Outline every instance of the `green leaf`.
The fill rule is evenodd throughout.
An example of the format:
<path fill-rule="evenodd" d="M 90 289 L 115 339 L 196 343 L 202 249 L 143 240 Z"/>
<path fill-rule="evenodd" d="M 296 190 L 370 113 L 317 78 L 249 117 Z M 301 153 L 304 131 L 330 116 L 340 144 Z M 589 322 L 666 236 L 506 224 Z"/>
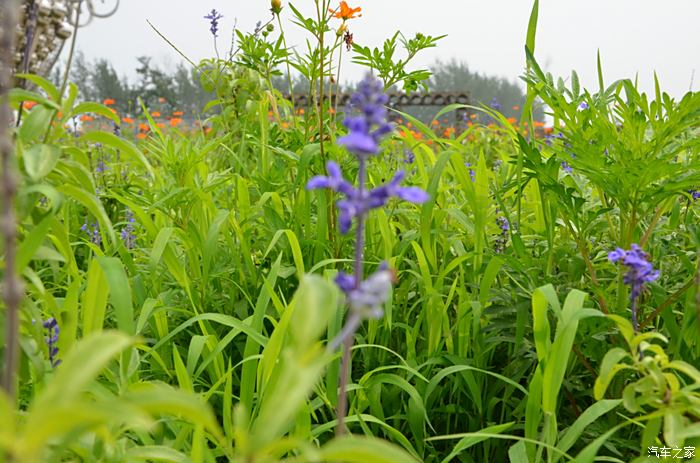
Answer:
<path fill-rule="evenodd" d="M 125 455 L 127 461 L 135 462 L 140 461 L 146 462 L 157 461 L 161 461 L 169 463 L 189 463 L 190 459 L 184 454 L 170 447 L 155 445 L 146 445 L 132 448 L 128 450 Z"/>
<path fill-rule="evenodd" d="M 65 356 L 60 366 L 56 371 L 50 385 L 39 394 L 31 408 L 32 412 L 27 421 L 26 428 L 31 430 L 37 421 L 41 420 L 39 411 L 63 404 L 70 403 L 79 396 L 115 356 L 133 344 L 135 339 L 122 333 L 114 331 L 103 331 L 105 332 L 94 333 L 80 341 Z"/>
<path fill-rule="evenodd" d="M 156 178 L 153 168 L 138 147 L 131 142 L 114 134 L 100 131 L 93 131 L 87 133 L 80 138 L 87 142 L 99 142 L 122 151 L 125 154 L 142 165 L 146 170 L 152 179 Z"/>
<path fill-rule="evenodd" d="M 21 103 L 25 101 L 32 101 L 49 108 L 55 109 L 56 111 L 60 110 L 60 106 L 55 102 L 37 93 L 18 88 L 10 89 L 9 96 L 9 102 L 14 108 L 18 108 Z"/>
<path fill-rule="evenodd" d="M 60 156 L 61 152 L 60 148 L 54 145 L 42 144 L 35 144 L 23 153 L 22 157 L 24 164 L 24 169 L 32 180 L 37 181 L 43 178 L 53 170 Z"/>
<path fill-rule="evenodd" d="M 52 101 L 57 102 L 61 100 L 61 96 L 57 87 L 47 79 L 38 75 L 34 74 L 30 74 L 18 73 L 15 77 L 27 80 L 33 83 L 45 91 L 47 95 Z"/>
<path fill-rule="evenodd" d="M 463 437 L 455 446 L 449 455 L 442 460 L 442 463 L 449 463 L 456 460 L 453 460 L 465 450 L 473 446 L 490 438 L 490 434 L 499 434 L 505 432 L 513 426 L 514 422 L 507 423 L 490 426 L 483 429 L 470 435 Z M 479 434 L 484 433 L 484 436 Z"/>
<path fill-rule="evenodd" d="M 109 119 L 116 124 L 120 125 L 121 121 L 120 117 L 108 107 L 102 104 L 94 102 L 85 102 L 79 104 L 75 106 L 71 112 L 70 117 L 76 116 L 80 114 L 91 113 L 97 114 Z"/>
<path fill-rule="evenodd" d="M 368 437 L 345 437 L 334 439 L 323 446 L 320 453 L 321 461 L 328 462 L 361 463 L 403 463 L 418 462 L 415 458 L 405 451 L 394 445 L 379 439 Z"/>
<path fill-rule="evenodd" d="M 98 257 L 97 260 L 102 268 L 104 276 L 109 288 L 109 299 L 114 309 L 118 327 L 122 331 L 131 335 L 135 335 L 134 313 L 131 293 L 131 289 L 126 272 L 122 263 L 118 258 L 108 257 Z"/>
<path fill-rule="evenodd" d="M 608 386 L 617 372 L 623 369 L 631 369 L 632 367 L 626 364 L 620 364 L 621 360 L 630 356 L 628 352 L 621 348 L 616 347 L 609 350 L 605 355 L 601 364 L 599 376 L 596 380 L 594 387 L 594 398 L 597 400 L 601 400 L 605 393 Z"/>
<path fill-rule="evenodd" d="M 89 266 L 87 274 L 87 285 L 81 300 L 82 330 L 84 335 L 97 331 L 103 330 L 108 294 L 108 283 L 101 265 L 97 259 L 93 259 Z"/>
<path fill-rule="evenodd" d="M 562 435 L 558 442 L 557 447 L 564 452 L 567 452 L 579 439 L 585 429 L 592 424 L 602 416 L 617 407 L 622 401 L 618 399 L 615 400 L 602 400 L 592 405 L 583 412 L 570 427 L 567 428 Z M 554 461 L 558 461 L 556 455 Z"/>
<path fill-rule="evenodd" d="M 55 112 L 53 109 L 49 109 L 43 106 L 37 106 L 28 112 L 19 129 L 18 138 L 23 144 L 35 143 L 43 138 L 49 127 L 49 124 Z"/>

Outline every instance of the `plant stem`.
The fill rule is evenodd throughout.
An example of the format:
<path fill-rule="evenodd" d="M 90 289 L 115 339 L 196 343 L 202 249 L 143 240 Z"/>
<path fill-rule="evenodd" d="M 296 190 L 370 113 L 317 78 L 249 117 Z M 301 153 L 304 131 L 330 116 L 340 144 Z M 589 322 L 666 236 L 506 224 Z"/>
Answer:
<path fill-rule="evenodd" d="M 675 302 L 689 289 L 693 286 L 693 280 L 691 279 L 673 294 L 670 296 L 655 309 L 654 312 L 644 319 L 639 326 L 640 330 L 650 323 L 664 310 Z M 698 264 L 698 281 L 696 284 L 700 285 L 700 261 Z M 698 291 L 696 295 L 700 295 L 700 291 Z"/>
<path fill-rule="evenodd" d="M 343 350 L 340 368 L 340 388 L 338 402 L 338 423 L 336 431 L 336 436 L 341 436 L 347 432 L 345 421 L 347 413 L 347 386 L 351 365 L 351 350 L 353 342 L 354 329 L 346 338 L 343 343 Z M 363 271 L 364 239 L 364 214 L 359 214 L 356 232 L 354 269 L 354 279 L 355 289 L 359 288 L 362 278 Z M 366 174 L 366 160 L 363 156 L 358 156 L 359 161 L 358 180 L 358 194 L 361 198 L 364 194 Z M 350 313 L 347 323 L 349 324 L 357 314 Z"/>
<path fill-rule="evenodd" d="M 296 113 L 294 94 L 290 63 L 288 55 L 285 60 L 286 64 L 290 99 L 292 107 L 292 117 L 294 128 L 298 129 Z M 274 14 L 277 18 L 281 36 L 282 36 L 283 44 L 286 50 L 288 49 L 285 35 L 283 29 L 283 27 L 279 13 Z"/>
<path fill-rule="evenodd" d="M 67 86 L 68 80 L 76 45 L 82 4 L 84 0 L 79 0 L 76 9 L 76 17 L 74 26 L 74 30 L 71 39 L 71 45 L 69 50 L 69 54 L 67 59 L 66 66 L 59 94 L 59 97 L 62 98 Z"/>
<path fill-rule="evenodd" d="M 8 94 L 12 85 L 12 74 L 18 7 L 17 0 L 3 1 L 2 37 L 0 37 L 0 162 L 2 166 L 2 173 L 0 190 L 2 195 L 2 220 L 0 225 L 4 241 L 5 256 L 4 269 L 4 300 L 6 309 L 6 346 L 4 354 L 4 369 L 2 377 L 2 386 L 9 399 L 10 403 L 14 402 L 15 394 L 16 373 L 19 356 L 19 306 L 22 293 L 21 282 L 16 274 L 15 264 L 16 258 L 16 227 L 14 209 L 14 199 L 17 188 L 13 158 L 13 141 L 8 129 L 12 121 L 12 115 L 9 105 Z"/>

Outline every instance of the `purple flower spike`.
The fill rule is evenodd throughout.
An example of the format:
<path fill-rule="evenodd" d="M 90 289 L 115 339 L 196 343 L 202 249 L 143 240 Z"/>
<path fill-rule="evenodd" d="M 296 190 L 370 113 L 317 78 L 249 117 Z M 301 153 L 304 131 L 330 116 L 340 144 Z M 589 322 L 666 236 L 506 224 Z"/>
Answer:
<path fill-rule="evenodd" d="M 340 167 L 334 161 L 329 161 L 326 166 L 329 176 L 317 176 L 312 178 L 307 184 L 306 188 L 310 190 L 315 189 L 328 188 L 351 197 L 356 194 L 355 190 L 349 182 L 344 179 Z"/>
<path fill-rule="evenodd" d="M 375 272 L 357 286 L 353 277 L 341 271 L 336 278 L 336 282 L 344 293 L 352 310 L 362 313 L 363 318 L 380 318 L 383 313 L 383 305 L 387 301 L 392 285 L 396 279 L 395 271 L 389 267 L 384 261 Z"/>
<path fill-rule="evenodd" d="M 203 18 L 210 21 L 210 32 L 215 38 L 218 37 L 218 21 L 224 17 L 216 9 L 212 9 L 210 13 Z"/>
<path fill-rule="evenodd" d="M 47 345 L 49 354 L 49 360 L 53 368 L 57 367 L 61 362 L 57 357 L 58 353 L 58 349 L 57 345 L 59 337 L 59 328 L 57 320 L 52 317 L 43 322 L 42 326 L 48 330 L 48 337 L 44 338 Z"/>
<path fill-rule="evenodd" d="M 379 144 L 382 138 L 392 132 L 394 126 L 387 122 L 387 111 L 385 106 L 388 102 L 388 96 L 383 93 L 383 82 L 368 74 L 359 84 L 358 91 L 351 96 L 349 109 L 359 111 L 359 115 L 346 118 L 343 124 L 350 131 L 347 135 L 339 138 L 337 143 L 344 146 L 356 156 L 361 157 L 377 154 L 379 150 Z"/>
<path fill-rule="evenodd" d="M 660 275 L 659 271 L 653 269 L 653 265 L 647 261 L 648 255 L 636 244 L 632 244 L 631 249 L 628 251 L 618 248 L 608 254 L 608 257 L 611 262 L 621 262 L 629 269 L 623 278 L 624 283 L 631 287 L 630 299 L 631 301 L 632 321 L 635 333 L 638 331 L 637 312 L 637 299 L 641 294 L 645 283 L 655 281 Z"/>

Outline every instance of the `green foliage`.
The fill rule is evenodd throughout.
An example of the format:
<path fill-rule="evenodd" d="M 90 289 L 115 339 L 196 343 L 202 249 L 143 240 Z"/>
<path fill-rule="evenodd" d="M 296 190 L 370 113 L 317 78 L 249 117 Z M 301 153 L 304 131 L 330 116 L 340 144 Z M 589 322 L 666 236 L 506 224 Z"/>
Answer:
<path fill-rule="evenodd" d="M 398 275 L 384 318 L 364 324 L 356 334 L 349 388 L 348 437 L 335 437 L 340 355 L 325 350 L 341 329 L 346 311 L 332 279 L 340 269 L 347 271 L 352 238 L 336 233 L 332 195 L 306 190 L 305 184 L 333 158 L 349 176 L 355 175 L 349 156 L 332 142 L 344 133 L 328 102 L 300 112 L 272 86 L 270 58 L 300 71 L 318 102 L 321 81 L 329 91 L 341 41 L 321 46 L 311 42 L 305 55 L 287 53 L 276 28 L 261 45 L 253 36 L 234 62 L 215 58 L 198 64 L 195 74 L 212 99 L 201 116 L 208 129 L 185 133 L 159 128 L 148 109 L 169 80 L 144 62 L 144 87 L 156 85 L 139 106 L 153 133 L 143 140 L 101 131 L 74 134 L 65 124 L 84 113 L 117 123 L 115 114 L 99 102 L 79 101 L 79 88 L 71 84 L 64 96 L 46 79 L 25 75 L 39 90 L 13 90 L 10 105 L 34 102 L 14 133 L 19 171 L 17 270 L 26 288 L 21 311 L 19 397 L 15 404 L 0 396 L 0 461 L 44 461 L 433 462 L 644 461 L 647 445 L 698 446 L 699 387 L 699 203 L 689 191 L 700 187 L 697 92 L 676 101 L 659 91 L 650 98 L 626 80 L 590 94 L 573 73 L 568 86 L 543 73 L 529 53 L 528 91 L 543 100 L 555 121 L 550 138 L 487 107 L 447 106 L 432 123 L 403 113 L 397 131 L 370 162 L 368 185 L 381 185 L 400 168 L 407 170 L 406 183 L 424 188 L 431 196 L 425 204 L 393 203 L 368 218 L 365 263 L 371 268 L 386 260 Z M 629 295 L 619 269 L 608 261 L 607 252 L 634 242 L 641 244 L 662 275 L 638 299 L 642 331 L 635 337 L 627 320 Z M 375 56 L 390 84 L 407 80 L 406 60 L 393 61 L 399 35 Z M 490 121 L 452 131 L 437 119 L 454 110 L 480 111 Z M 328 16 L 307 19 L 290 5 L 297 22 L 314 38 L 331 32 Z M 60 326 L 57 368 L 52 368 L 43 322 L 53 316 Z M 420 38 L 403 41 L 411 54 L 438 39 Z M 527 41 L 534 45 L 535 8 Z M 353 56 L 374 62 L 375 50 Z"/>
<path fill-rule="evenodd" d="M 407 71 L 406 66 L 419 52 L 425 49 L 436 47 L 439 40 L 447 36 L 444 35 L 436 37 L 428 36 L 418 33 L 412 39 L 407 39 L 398 30 L 393 36 L 385 41 L 381 49 L 377 48 L 372 49 L 353 43 L 353 50 L 356 54 L 352 62 L 368 67 L 377 73 L 378 77 L 384 81 L 385 90 L 401 82 L 404 91 L 409 94 L 421 87 L 426 91 L 428 87 L 425 81 L 430 78 L 431 74 L 428 70 Z M 406 54 L 406 59 L 396 59 L 395 54 L 399 37 Z"/>

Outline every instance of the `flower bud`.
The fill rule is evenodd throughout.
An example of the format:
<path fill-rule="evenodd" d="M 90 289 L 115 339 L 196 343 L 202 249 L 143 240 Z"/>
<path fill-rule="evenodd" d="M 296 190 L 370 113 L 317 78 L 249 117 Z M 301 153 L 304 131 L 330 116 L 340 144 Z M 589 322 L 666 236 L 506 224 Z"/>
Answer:
<path fill-rule="evenodd" d="M 347 25 L 344 23 L 342 23 L 340 27 L 337 29 L 336 34 L 337 37 L 341 37 L 348 29 Z"/>
<path fill-rule="evenodd" d="M 273 14 L 278 14 L 280 13 L 282 8 L 282 4 L 281 0 L 271 0 L 271 10 Z"/>
<path fill-rule="evenodd" d="M 266 28 L 268 32 L 270 32 L 274 31 L 274 25 L 272 24 L 268 24 Z"/>

